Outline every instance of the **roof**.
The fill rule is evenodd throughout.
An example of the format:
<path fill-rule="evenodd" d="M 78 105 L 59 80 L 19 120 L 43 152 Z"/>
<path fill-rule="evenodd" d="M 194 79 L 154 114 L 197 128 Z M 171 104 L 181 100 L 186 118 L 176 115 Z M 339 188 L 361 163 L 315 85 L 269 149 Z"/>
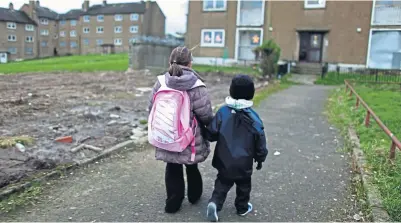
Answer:
<path fill-rule="evenodd" d="M 56 12 L 46 7 L 38 6 L 36 6 L 36 12 L 38 17 L 41 18 L 45 18 L 53 20 L 57 20 L 59 16 L 60 15 Z"/>
<path fill-rule="evenodd" d="M 98 5 L 94 5 L 89 8 L 88 11 L 83 13 L 85 15 L 92 15 L 123 14 L 137 13 L 140 14 L 145 13 L 146 9 L 146 6 L 144 2 L 136 2 L 134 3 L 128 3 L 108 4 L 104 5 L 102 4 Z"/>
<path fill-rule="evenodd" d="M 84 12 L 80 9 L 73 9 L 64 14 L 60 14 L 59 17 L 60 20 L 70 20 L 79 19 L 80 15 Z"/>
<path fill-rule="evenodd" d="M 25 12 L 17 10 L 11 10 L 8 8 L 0 8 L 0 21 L 6 21 L 18 23 L 33 24 L 35 24 L 35 22 L 29 18 Z"/>

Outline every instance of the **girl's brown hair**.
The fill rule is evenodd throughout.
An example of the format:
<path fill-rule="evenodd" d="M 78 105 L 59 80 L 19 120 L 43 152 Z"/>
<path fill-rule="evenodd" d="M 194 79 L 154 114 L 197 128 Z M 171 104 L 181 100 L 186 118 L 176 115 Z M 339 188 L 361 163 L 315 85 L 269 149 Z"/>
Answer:
<path fill-rule="evenodd" d="M 181 67 L 179 66 L 187 66 L 191 63 L 192 59 L 192 54 L 190 50 L 188 48 L 184 47 L 176 47 L 172 52 L 170 56 L 169 63 L 170 63 L 169 74 L 172 76 L 179 76 L 183 75 L 183 71 Z"/>

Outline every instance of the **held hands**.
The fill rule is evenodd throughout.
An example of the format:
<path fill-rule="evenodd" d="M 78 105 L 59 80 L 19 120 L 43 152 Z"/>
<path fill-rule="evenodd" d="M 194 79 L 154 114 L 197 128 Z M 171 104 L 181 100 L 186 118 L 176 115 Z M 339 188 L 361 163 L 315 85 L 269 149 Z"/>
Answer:
<path fill-rule="evenodd" d="M 256 170 L 261 170 L 262 168 L 262 163 L 261 162 L 257 162 Z"/>

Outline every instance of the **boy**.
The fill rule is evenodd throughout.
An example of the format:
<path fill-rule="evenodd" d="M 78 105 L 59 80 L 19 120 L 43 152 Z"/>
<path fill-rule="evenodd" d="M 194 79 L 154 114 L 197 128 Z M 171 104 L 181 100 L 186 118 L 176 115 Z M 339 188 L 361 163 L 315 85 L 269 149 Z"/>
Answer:
<path fill-rule="evenodd" d="M 251 212 L 253 208 L 251 202 L 249 204 L 251 188 L 251 177 L 253 170 L 253 161 L 257 162 L 257 170 L 261 169 L 268 153 L 266 146 L 266 141 L 263 124 L 256 112 L 251 108 L 253 104 L 252 100 L 254 96 L 255 90 L 254 84 L 251 78 L 246 75 L 239 75 L 233 78 L 230 88 L 230 97 L 226 97 L 226 105 L 219 109 L 213 120 L 208 127 L 207 136 L 210 141 L 217 141 L 212 164 L 218 171 L 215 187 L 207 208 L 207 216 L 208 220 L 214 222 L 218 221 L 218 217 L 217 213 L 221 210 L 225 201 L 228 192 L 235 183 L 236 185 L 236 194 L 235 205 L 238 215 L 244 216 Z"/>

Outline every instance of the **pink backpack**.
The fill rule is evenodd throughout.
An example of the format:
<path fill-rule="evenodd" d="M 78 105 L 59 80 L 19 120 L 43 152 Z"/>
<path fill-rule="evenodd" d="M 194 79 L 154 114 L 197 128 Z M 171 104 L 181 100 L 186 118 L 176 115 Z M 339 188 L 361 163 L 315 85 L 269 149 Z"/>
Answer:
<path fill-rule="evenodd" d="M 158 148 L 172 152 L 176 152 L 178 153 L 183 152 L 190 144 L 191 148 L 191 161 L 194 162 L 196 153 L 195 146 L 195 139 L 197 123 L 196 119 L 190 120 L 191 113 L 190 98 L 187 92 L 173 89 L 166 86 L 165 79 L 165 75 L 160 75 L 158 79 L 161 86 L 155 94 L 153 98 L 153 104 L 148 121 L 148 139 L 149 143 Z M 202 81 L 198 80 L 191 89 L 201 86 L 205 86 Z"/>

